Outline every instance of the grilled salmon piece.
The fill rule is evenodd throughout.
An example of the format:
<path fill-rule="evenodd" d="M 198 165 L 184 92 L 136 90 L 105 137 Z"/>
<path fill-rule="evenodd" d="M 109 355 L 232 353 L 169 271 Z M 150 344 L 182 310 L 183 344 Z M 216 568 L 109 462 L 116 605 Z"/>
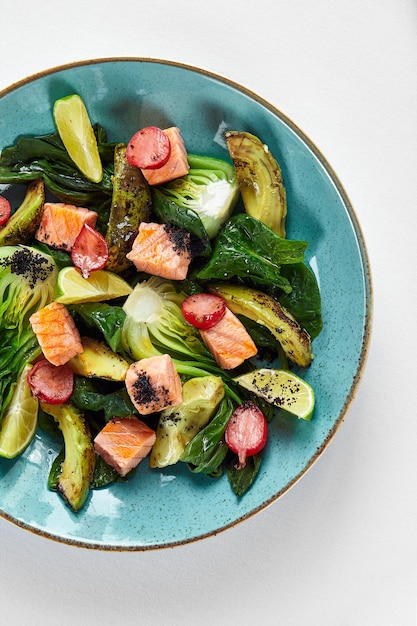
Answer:
<path fill-rule="evenodd" d="M 139 227 L 139 232 L 133 243 L 132 249 L 126 256 L 135 266 L 137 270 L 172 280 L 182 280 L 186 278 L 191 258 L 191 237 L 189 232 L 174 225 L 142 222 Z"/>
<path fill-rule="evenodd" d="M 63 365 L 76 355 L 82 353 L 83 349 L 79 332 L 75 325 L 73 319 L 64 305 L 60 303 L 53 302 L 31 315 L 29 320 L 45 358 L 55 366 Z"/>
<path fill-rule="evenodd" d="M 182 387 L 180 378 L 169 355 L 161 355 L 140 360 L 131 364 L 126 374 L 125 382 L 128 393 L 134 405 L 140 414 L 145 415 L 162 410 L 171 406 L 178 406 L 182 401 Z"/>
<path fill-rule="evenodd" d="M 189 173 L 189 166 L 185 146 L 180 131 L 178 127 L 171 127 L 163 130 L 169 136 L 171 150 L 168 161 L 161 167 L 154 169 L 142 168 L 142 172 L 149 185 L 156 185 L 165 183 L 185 175 Z"/>
<path fill-rule="evenodd" d="M 149 453 L 155 441 L 156 437 L 155 432 L 142 421 L 134 416 L 129 417 L 111 419 L 94 439 L 94 446 L 95 452 L 101 456 L 104 460 L 122 476 L 126 476 L 127 473 L 138 465 Z"/>
<path fill-rule="evenodd" d="M 205 330 L 200 330 L 201 337 L 214 357 L 218 365 L 223 369 L 232 369 L 240 365 L 247 359 L 257 354 L 257 347 L 241 322 L 231 310 L 227 308 L 225 314 L 219 322 L 210 328 Z"/>
<path fill-rule="evenodd" d="M 98 215 L 96 212 L 85 208 L 63 203 L 45 203 L 40 223 L 35 235 L 36 239 L 54 248 L 70 251 L 84 224 L 87 224 L 94 228 L 96 224 Z"/>

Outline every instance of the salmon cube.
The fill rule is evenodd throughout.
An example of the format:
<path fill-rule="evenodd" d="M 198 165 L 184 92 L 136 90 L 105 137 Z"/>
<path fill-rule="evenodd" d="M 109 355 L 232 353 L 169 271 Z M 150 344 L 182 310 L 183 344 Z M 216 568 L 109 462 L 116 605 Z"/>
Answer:
<path fill-rule="evenodd" d="M 165 183 L 185 175 L 189 173 L 189 166 L 185 146 L 180 131 L 178 127 L 171 127 L 164 130 L 170 140 L 171 151 L 168 161 L 161 167 L 154 169 L 145 168 L 141 170 L 149 185 L 156 185 Z"/>
<path fill-rule="evenodd" d="M 40 223 L 36 232 L 35 237 L 37 240 L 54 248 L 70 251 L 78 235 L 85 223 L 94 228 L 95 228 L 98 215 L 96 212 L 85 208 L 63 203 L 45 203 Z"/>
<path fill-rule="evenodd" d="M 77 329 L 73 320 L 66 307 L 60 303 L 53 302 L 31 315 L 29 321 L 36 336 L 45 358 L 54 365 L 58 366 L 67 363 L 70 359 L 83 352 L 83 347 L 78 329 Z"/>
<path fill-rule="evenodd" d="M 232 369 L 240 365 L 247 359 L 257 354 L 257 347 L 243 325 L 233 312 L 226 308 L 226 312 L 222 319 L 212 327 L 206 330 L 200 330 L 201 337 L 214 357 L 218 365 L 223 369 Z"/>
<path fill-rule="evenodd" d="M 123 418 L 115 418 L 109 421 L 94 439 L 94 446 L 95 452 L 99 455 L 113 468 L 122 476 L 126 476 L 129 471 L 138 466 L 141 461 L 148 455 L 151 450 L 156 438 L 155 432 L 142 421 L 134 416 Z"/>
<path fill-rule="evenodd" d="M 131 364 L 126 374 L 125 384 L 129 395 L 134 405 L 140 414 L 145 415 L 162 410 L 169 407 L 179 405 L 182 401 L 182 387 L 180 378 L 169 355 L 161 355 L 140 360 Z"/>
<path fill-rule="evenodd" d="M 191 237 L 188 231 L 173 225 L 141 222 L 138 234 L 134 241 L 132 249 L 126 256 L 135 266 L 137 270 L 172 280 L 182 280 L 186 278 L 191 258 Z"/>

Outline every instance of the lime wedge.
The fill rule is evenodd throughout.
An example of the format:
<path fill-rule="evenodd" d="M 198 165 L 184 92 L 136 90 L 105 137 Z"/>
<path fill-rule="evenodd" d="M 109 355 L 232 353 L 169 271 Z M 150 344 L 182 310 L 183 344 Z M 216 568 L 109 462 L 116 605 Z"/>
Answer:
<path fill-rule="evenodd" d="M 67 266 L 60 270 L 58 275 L 55 301 L 64 304 L 73 304 L 85 302 L 98 302 L 112 299 L 128 295 L 132 292 L 132 288 L 124 279 L 113 273 L 105 270 L 99 270 L 92 272 L 88 278 L 83 278 L 80 272 L 74 266 Z"/>
<path fill-rule="evenodd" d="M 314 392 L 311 386 L 304 380 L 295 374 L 286 370 L 262 368 L 239 376 L 234 379 L 238 384 L 272 404 L 289 412 L 305 420 L 310 420 L 314 409 L 315 401 Z"/>
<path fill-rule="evenodd" d="M 101 181 L 103 174 L 103 170 L 96 139 L 85 105 L 82 99 L 79 95 L 75 94 L 63 98 L 56 101 L 53 108 L 53 114 L 57 130 L 69 155 L 81 172 L 91 181 L 97 183 Z"/>
<path fill-rule="evenodd" d="M 33 365 L 28 364 L 23 369 L 18 379 L 13 396 L 4 414 L 0 434 L 0 456 L 8 458 L 13 458 L 20 454 L 27 447 L 34 437 L 37 428 L 38 420 L 38 400 L 33 396 L 27 379 L 27 375 Z"/>

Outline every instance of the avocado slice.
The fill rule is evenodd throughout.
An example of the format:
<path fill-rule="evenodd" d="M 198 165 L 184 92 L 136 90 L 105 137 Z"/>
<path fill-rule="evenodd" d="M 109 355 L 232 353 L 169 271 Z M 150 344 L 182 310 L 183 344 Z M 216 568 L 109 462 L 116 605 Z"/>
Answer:
<path fill-rule="evenodd" d="M 242 315 L 266 327 L 278 341 L 289 360 L 302 367 L 308 367 L 313 359 L 311 340 L 310 336 L 295 319 L 277 300 L 262 292 L 248 287 L 218 283 L 209 285 L 209 291 L 224 298 L 229 309 L 237 315 Z"/>
<path fill-rule="evenodd" d="M 124 381 L 127 370 L 129 366 L 128 362 L 119 355 L 111 350 L 105 343 L 93 338 L 87 337 L 82 337 L 81 342 L 83 346 L 83 352 L 70 359 L 69 365 L 75 374 L 91 378 L 102 378 L 115 381 Z"/>
<path fill-rule="evenodd" d="M 31 183 L 28 187 L 22 203 L 11 216 L 5 225 L 0 229 L 0 246 L 23 244 L 32 240 L 40 222 L 42 215 L 45 198 L 45 190 L 43 180 L 39 179 Z"/>
<path fill-rule="evenodd" d="M 193 378 L 184 383 L 182 391 L 183 400 L 179 406 L 169 408 L 161 412 L 156 432 L 156 439 L 150 455 L 150 467 L 159 468 L 174 464 L 179 460 L 186 446 L 194 437 L 210 420 L 214 415 L 224 395 L 224 386 L 221 378 L 213 375 Z"/>
<path fill-rule="evenodd" d="M 56 485 L 56 489 L 73 511 L 78 512 L 84 504 L 88 496 L 94 472 L 95 462 L 95 456 L 93 444 L 88 426 L 81 412 L 69 404 L 61 404 L 53 405 L 45 403 L 40 403 L 41 409 L 53 417 L 61 430 L 64 438 L 65 455 L 61 468 L 61 472 Z"/>
<path fill-rule="evenodd" d="M 285 222 L 287 211 L 286 191 L 283 182 L 281 169 L 277 161 L 268 148 L 259 138 L 249 132 L 229 131 L 225 134 L 228 150 L 235 167 L 245 212 L 249 215 L 258 219 L 264 223 L 283 239 L 286 235 Z"/>
<path fill-rule="evenodd" d="M 112 201 L 106 235 L 106 240 L 108 247 L 109 256 L 106 267 L 107 270 L 119 273 L 129 268 L 131 264 L 126 258 L 126 254 L 130 251 L 134 240 L 137 236 L 140 223 L 149 219 L 152 200 L 150 188 L 140 169 L 131 165 L 126 159 L 126 145 L 121 143 L 116 145 L 114 153 L 114 168 Z"/>

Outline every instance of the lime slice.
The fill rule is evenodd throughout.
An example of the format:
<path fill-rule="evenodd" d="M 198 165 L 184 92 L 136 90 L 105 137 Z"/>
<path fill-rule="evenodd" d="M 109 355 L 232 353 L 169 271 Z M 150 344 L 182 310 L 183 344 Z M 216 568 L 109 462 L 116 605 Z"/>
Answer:
<path fill-rule="evenodd" d="M 304 380 L 295 374 L 286 370 L 262 368 L 237 377 L 234 380 L 243 387 L 272 404 L 289 412 L 305 420 L 310 420 L 313 412 L 315 403 L 314 392 L 311 386 Z"/>
<path fill-rule="evenodd" d="M 98 302 L 112 299 L 128 295 L 132 292 L 132 287 L 123 279 L 114 273 L 103 270 L 99 270 L 92 272 L 88 278 L 83 278 L 80 272 L 74 266 L 68 266 L 60 270 L 58 275 L 55 301 L 64 304 L 73 304 L 85 302 Z"/>
<path fill-rule="evenodd" d="M 53 114 L 57 130 L 69 155 L 81 172 L 91 181 L 97 183 L 101 181 L 103 174 L 103 170 L 96 139 L 84 102 L 79 95 L 75 94 L 63 98 L 56 101 L 53 108 Z"/>
<path fill-rule="evenodd" d="M 34 437 L 37 428 L 38 420 L 38 400 L 33 396 L 27 379 L 27 375 L 32 366 L 28 364 L 23 369 L 18 379 L 13 396 L 4 414 L 0 434 L 0 456 L 8 458 L 14 458 L 26 448 Z"/>

